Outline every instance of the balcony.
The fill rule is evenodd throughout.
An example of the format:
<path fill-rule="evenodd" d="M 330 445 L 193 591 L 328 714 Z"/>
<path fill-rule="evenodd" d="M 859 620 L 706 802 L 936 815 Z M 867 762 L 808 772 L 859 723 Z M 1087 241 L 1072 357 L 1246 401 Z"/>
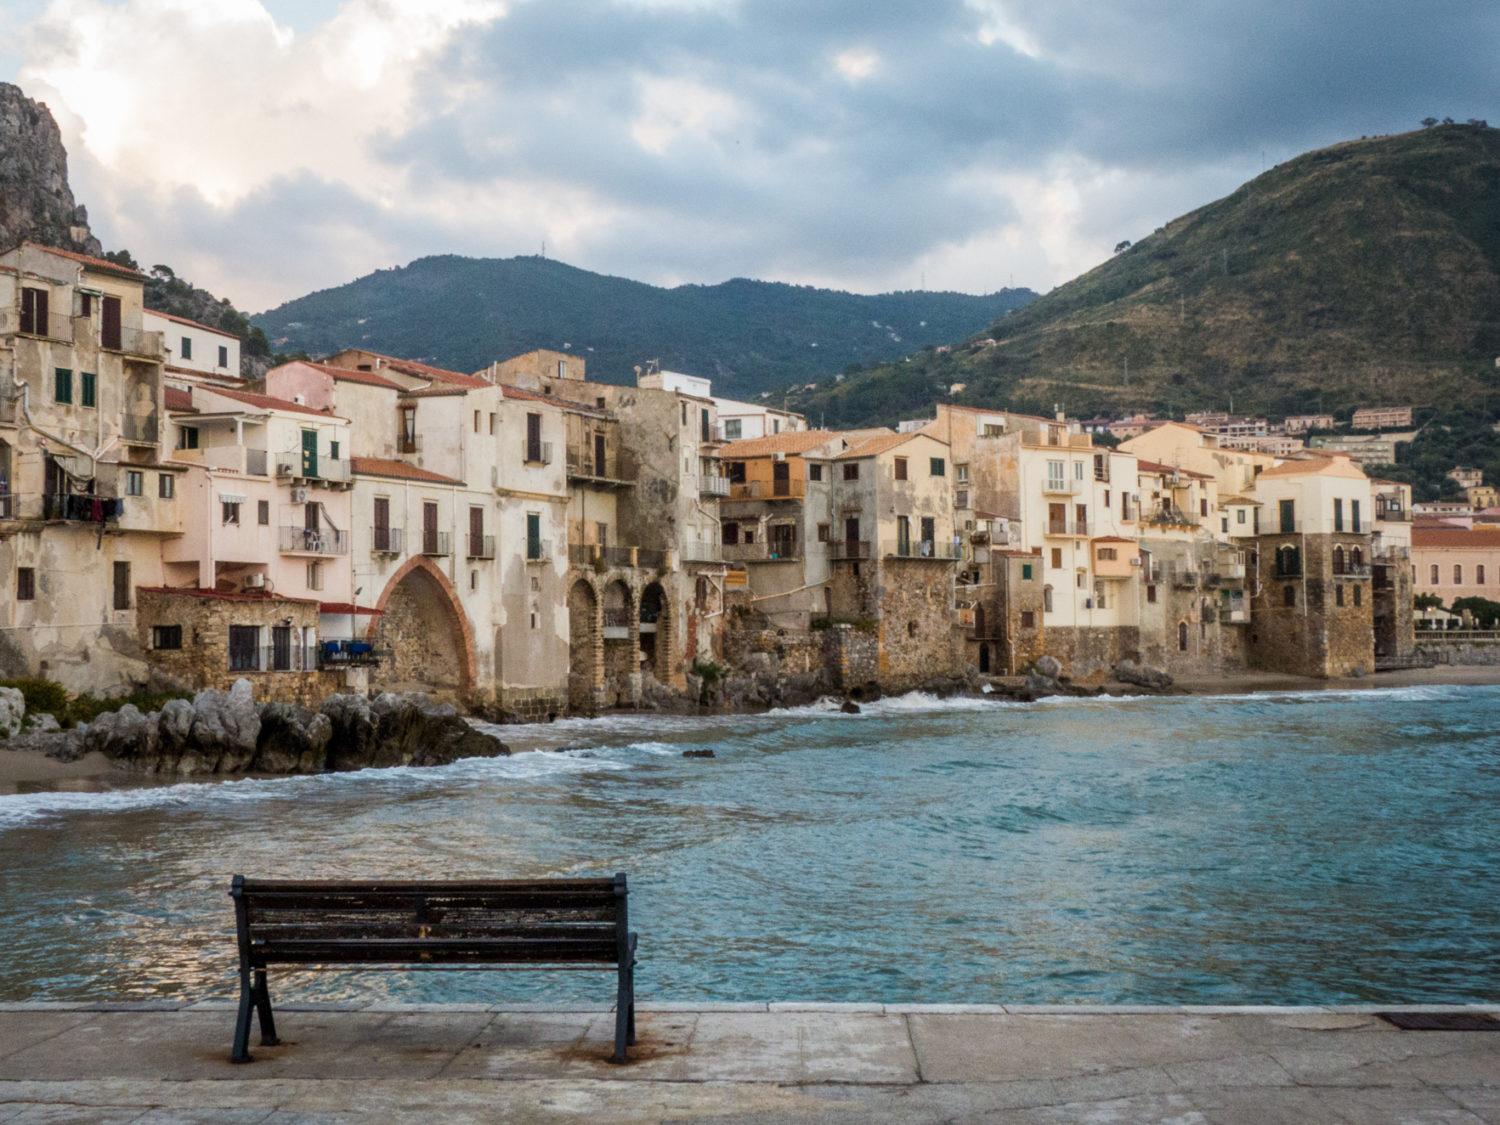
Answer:
<path fill-rule="evenodd" d="M 736 500 L 802 499 L 805 494 L 805 481 L 801 479 L 770 481 L 755 481 L 730 484 L 729 499 Z"/>
<path fill-rule="evenodd" d="M 470 533 L 466 537 L 466 559 L 491 559 L 495 557 L 496 544 L 495 535 L 478 535 Z"/>
<path fill-rule="evenodd" d="M 907 541 L 899 540 L 881 541 L 881 553 L 884 557 L 907 560 L 913 559 L 943 561 L 952 561 L 961 557 L 961 551 L 951 542 L 936 540 L 911 540 Z"/>
<path fill-rule="evenodd" d="M 1376 546 L 1373 552 L 1373 561 L 1381 563 L 1392 563 L 1409 559 L 1410 555 L 1410 550 L 1407 546 L 1392 545 L 1388 546 Z"/>
<path fill-rule="evenodd" d="M 403 550 L 404 529 L 378 525 L 372 528 L 372 554 L 399 555 Z"/>
<path fill-rule="evenodd" d="M 718 540 L 702 539 L 686 539 L 681 541 L 678 548 L 680 557 L 684 562 L 715 563 L 723 561 L 722 545 Z"/>
<path fill-rule="evenodd" d="M 1047 477 L 1043 482 L 1042 491 L 1046 494 L 1073 495 L 1080 492 L 1084 482 L 1066 478 Z"/>
<path fill-rule="evenodd" d="M 1371 575 L 1371 568 L 1368 564 L 1356 565 L 1347 564 L 1341 569 L 1335 569 L 1333 573 L 1334 578 L 1353 580 L 1369 579 Z"/>
<path fill-rule="evenodd" d="M 348 484 L 352 480 L 351 462 L 347 460 L 318 457 L 314 466 L 308 467 L 304 461 L 304 452 L 300 449 L 278 452 L 275 457 L 275 476 L 296 479 L 321 480 Z"/>
<path fill-rule="evenodd" d="M 0 492 L 0 520 L 11 520 L 17 518 L 16 511 L 15 496 L 8 492 Z"/>
<path fill-rule="evenodd" d="M 869 541 L 835 540 L 828 543 L 829 557 L 831 561 L 856 561 L 869 559 L 871 555 L 870 551 L 871 545 Z"/>
<path fill-rule="evenodd" d="M 550 560 L 552 546 L 549 540 L 533 540 L 528 541 L 525 554 L 526 561 L 530 563 L 546 562 Z"/>
<path fill-rule="evenodd" d="M 1139 522 L 1153 525 L 1166 526 L 1196 527 L 1201 525 L 1201 518 L 1177 506 L 1168 504 L 1143 513 L 1139 516 Z"/>
<path fill-rule="evenodd" d="M 124 513 L 125 500 L 117 497 L 109 497 L 84 494 L 50 494 L 43 497 L 43 519 L 90 523 L 117 523 Z"/>
<path fill-rule="evenodd" d="M 155 418 L 141 418 L 128 414 L 121 417 L 121 439 L 127 443 L 142 444 L 155 444 L 158 439 L 158 427 Z"/>
<path fill-rule="evenodd" d="M 423 445 L 421 434 L 402 435 L 397 441 L 397 451 L 401 454 L 413 454 L 421 452 Z"/>
<path fill-rule="evenodd" d="M 279 550 L 284 553 L 299 553 L 329 555 L 348 553 L 348 533 L 325 527 L 316 529 L 284 526 L 279 529 Z"/>
<path fill-rule="evenodd" d="M 1068 432 L 1055 434 L 1050 432 L 1045 434 L 1023 433 L 1021 440 L 1023 447 L 1046 449 L 1093 449 L 1092 435 Z"/>
<path fill-rule="evenodd" d="M 653 569 L 665 563 L 665 552 L 629 546 L 600 546 L 596 544 L 569 543 L 568 548 L 570 566 L 585 566 L 603 564 L 608 567 L 635 567 Z"/>
<path fill-rule="evenodd" d="M 1197 568 L 1178 566 L 1172 566 L 1171 571 L 1171 583 L 1174 587 L 1185 588 L 1196 588 L 1204 576 Z"/>
<path fill-rule="evenodd" d="M 65 314 L 51 313 L 40 318 L 13 308 L 0 312 L 0 335 L 16 334 L 69 343 L 74 343 L 74 324 L 76 319 L 87 323 L 86 318 L 74 318 Z"/>
<path fill-rule="evenodd" d="M 160 359 L 163 353 L 162 333 L 122 325 L 116 337 L 107 331 L 102 332 L 100 345 L 104 350 L 120 352 L 151 359 Z"/>
<path fill-rule="evenodd" d="M 423 530 L 420 545 L 420 554 L 427 556 L 445 557 L 451 555 L 451 536 L 449 532 L 430 530 Z"/>
<path fill-rule="evenodd" d="M 378 666 L 383 658 L 389 658 L 389 653 L 376 650 L 371 643 L 357 640 L 332 640 L 322 642 L 318 647 L 318 668 L 331 669 L 355 666 L 371 667 Z"/>
<path fill-rule="evenodd" d="M 522 457 L 524 463 L 530 465 L 546 465 L 551 464 L 553 457 L 553 447 L 551 442 L 523 440 Z"/>
<path fill-rule="evenodd" d="M 613 483 L 628 483 L 628 479 L 619 456 L 606 456 L 601 460 L 587 447 L 570 445 L 567 449 L 566 464 L 569 477 L 573 479 L 605 481 Z M 540 451 L 545 457 L 544 463 L 550 460 L 550 447 L 543 443 L 544 448 Z"/>
<path fill-rule="evenodd" d="M 1071 520 L 1049 520 L 1044 534 L 1048 536 L 1067 537 L 1091 537 L 1093 525 L 1086 521 L 1082 522 Z"/>
<path fill-rule="evenodd" d="M 729 496 L 731 492 L 731 484 L 727 477 L 720 475 L 704 475 L 699 478 L 699 492 L 701 496 L 713 498 L 724 498 Z"/>
<path fill-rule="evenodd" d="M 799 542 L 762 542 L 727 544 L 721 546 L 722 558 L 728 562 L 767 561 L 796 561 L 804 558 L 804 550 Z"/>

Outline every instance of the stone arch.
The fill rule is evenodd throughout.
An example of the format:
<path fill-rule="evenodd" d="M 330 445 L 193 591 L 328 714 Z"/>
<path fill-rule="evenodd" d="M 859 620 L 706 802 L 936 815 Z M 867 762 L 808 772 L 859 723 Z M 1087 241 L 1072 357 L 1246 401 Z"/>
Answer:
<path fill-rule="evenodd" d="M 1343 574 L 1346 570 L 1344 549 L 1341 544 L 1334 548 L 1332 559 L 1333 574 Z"/>
<path fill-rule="evenodd" d="M 644 671 L 650 671 L 659 681 L 667 682 L 672 674 L 672 640 L 673 618 L 670 601 L 661 582 L 653 581 L 641 592 L 639 612 L 640 647 Z"/>
<path fill-rule="evenodd" d="M 606 706 L 627 705 L 634 702 L 639 681 L 639 650 L 638 605 L 635 591 L 621 578 L 616 578 L 606 584 L 602 593 L 603 657 L 603 687 Z"/>
<path fill-rule="evenodd" d="M 470 693 L 475 688 L 476 656 L 471 626 L 448 577 L 426 557 L 412 557 L 393 574 L 382 591 L 376 608 L 384 612 L 371 628 L 378 646 L 389 654 L 379 673 L 379 680 L 395 685 L 413 684 L 424 690 Z"/>
<path fill-rule="evenodd" d="M 1189 626 L 1187 620 L 1180 620 L 1177 625 L 1177 640 L 1179 652 L 1187 652 L 1189 645 Z"/>
<path fill-rule="evenodd" d="M 571 586 L 568 596 L 570 643 L 568 691 L 570 709 L 580 713 L 591 713 L 597 710 L 602 702 L 604 667 L 600 607 L 600 601 L 591 582 L 581 576 Z"/>

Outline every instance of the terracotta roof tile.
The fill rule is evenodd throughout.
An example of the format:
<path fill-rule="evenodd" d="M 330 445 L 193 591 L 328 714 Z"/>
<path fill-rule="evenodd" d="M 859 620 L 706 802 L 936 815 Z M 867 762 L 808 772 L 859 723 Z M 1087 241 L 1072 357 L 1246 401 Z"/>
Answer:
<path fill-rule="evenodd" d="M 33 242 L 28 241 L 21 244 L 79 262 L 97 271 L 111 273 L 134 280 L 145 280 L 145 275 L 139 271 L 107 260 Z"/>
<path fill-rule="evenodd" d="M 276 397 L 218 386 L 206 387 L 200 388 L 205 392 L 224 396 L 237 401 L 264 409 L 272 409 L 311 415 L 323 418 L 334 418 L 331 412 L 326 410 L 316 410 L 309 407 Z"/>
<path fill-rule="evenodd" d="M 293 603 L 300 604 L 320 604 L 314 599 L 302 598 L 275 594 L 264 590 L 226 591 L 194 587 L 151 587 L 139 586 L 137 592 L 183 596 L 205 600 Z"/>
<path fill-rule="evenodd" d="M 753 458 L 768 456 L 778 453 L 799 455 L 834 440 L 840 436 L 837 432 L 819 430 L 787 432 L 731 442 L 720 448 L 718 456 L 722 459 Z"/>
<path fill-rule="evenodd" d="M 1368 479 L 1363 472 L 1346 457 L 1333 457 L 1311 456 L 1303 460 L 1292 460 L 1266 469 L 1261 472 L 1260 477 L 1285 477 L 1329 473 L 1336 475 L 1361 479 Z"/>
<path fill-rule="evenodd" d="M 1157 473 L 1173 473 L 1205 480 L 1212 479 L 1211 475 L 1153 461 L 1137 458 L 1137 467 L 1139 471 Z"/>
<path fill-rule="evenodd" d="M 346 615 L 383 616 L 386 611 L 367 606 L 356 606 L 352 603 L 340 602 L 320 602 L 320 613 L 327 615 Z"/>
<path fill-rule="evenodd" d="M 377 353 L 361 348 L 347 349 L 373 356 L 381 361 L 382 366 L 407 375 L 462 386 L 474 388 L 484 387 L 494 385 L 474 376 L 429 365 L 418 361 L 399 358 Z"/>
<path fill-rule="evenodd" d="M 878 435 L 867 439 L 836 457 L 835 460 L 858 459 L 879 455 L 918 437 L 925 437 L 947 447 L 947 443 L 941 441 L 930 434 L 914 432 Z"/>
<path fill-rule="evenodd" d="M 206 331 L 226 338 L 238 340 L 239 339 L 235 334 L 183 317 L 157 310 L 147 308 L 143 312 L 171 321 Z"/>
<path fill-rule="evenodd" d="M 191 391 L 170 387 L 164 387 L 164 406 L 170 411 L 187 411 L 194 410 Z"/>
<path fill-rule="evenodd" d="M 1469 530 L 1454 526 L 1444 527 L 1417 525 L 1412 529 L 1412 546 L 1428 548 L 1463 548 L 1500 550 L 1500 530 L 1482 529 Z"/>
<path fill-rule="evenodd" d="M 357 474 L 432 483 L 465 485 L 464 481 L 438 474 L 400 461 L 374 458 L 355 457 L 350 459 L 352 471 Z"/>
<path fill-rule="evenodd" d="M 401 385 L 374 373 L 315 361 L 303 360 L 295 360 L 283 366 L 290 366 L 295 363 L 311 367 L 331 376 L 338 381 L 357 383 L 397 390 L 405 390 Z"/>

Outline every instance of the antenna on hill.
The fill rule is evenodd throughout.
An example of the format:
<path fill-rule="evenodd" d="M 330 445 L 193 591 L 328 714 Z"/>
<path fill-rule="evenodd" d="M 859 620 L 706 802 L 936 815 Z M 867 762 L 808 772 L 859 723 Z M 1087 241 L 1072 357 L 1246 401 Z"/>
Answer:
<path fill-rule="evenodd" d="M 545 260 L 546 258 L 546 242 L 543 238 L 541 245 L 541 258 Z"/>

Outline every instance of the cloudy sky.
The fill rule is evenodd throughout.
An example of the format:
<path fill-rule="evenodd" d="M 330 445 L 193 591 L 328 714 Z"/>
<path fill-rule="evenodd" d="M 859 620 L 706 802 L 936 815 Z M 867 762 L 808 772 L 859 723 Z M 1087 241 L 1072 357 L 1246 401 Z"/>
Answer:
<path fill-rule="evenodd" d="M 73 187 L 106 247 L 128 247 L 145 265 L 161 262 L 252 311 L 430 253 L 506 256 L 541 252 L 585 268 L 665 285 L 743 276 L 876 292 L 922 286 L 982 293 L 1012 284 L 1047 290 L 1100 262 L 1116 245 L 1231 190 L 1272 163 L 1336 140 L 1414 128 L 1424 115 L 1500 119 L 1500 5 L 1493 0 L 908 0 L 15 0 L 0 0 L 0 76 L 51 106 L 69 149 Z"/>

